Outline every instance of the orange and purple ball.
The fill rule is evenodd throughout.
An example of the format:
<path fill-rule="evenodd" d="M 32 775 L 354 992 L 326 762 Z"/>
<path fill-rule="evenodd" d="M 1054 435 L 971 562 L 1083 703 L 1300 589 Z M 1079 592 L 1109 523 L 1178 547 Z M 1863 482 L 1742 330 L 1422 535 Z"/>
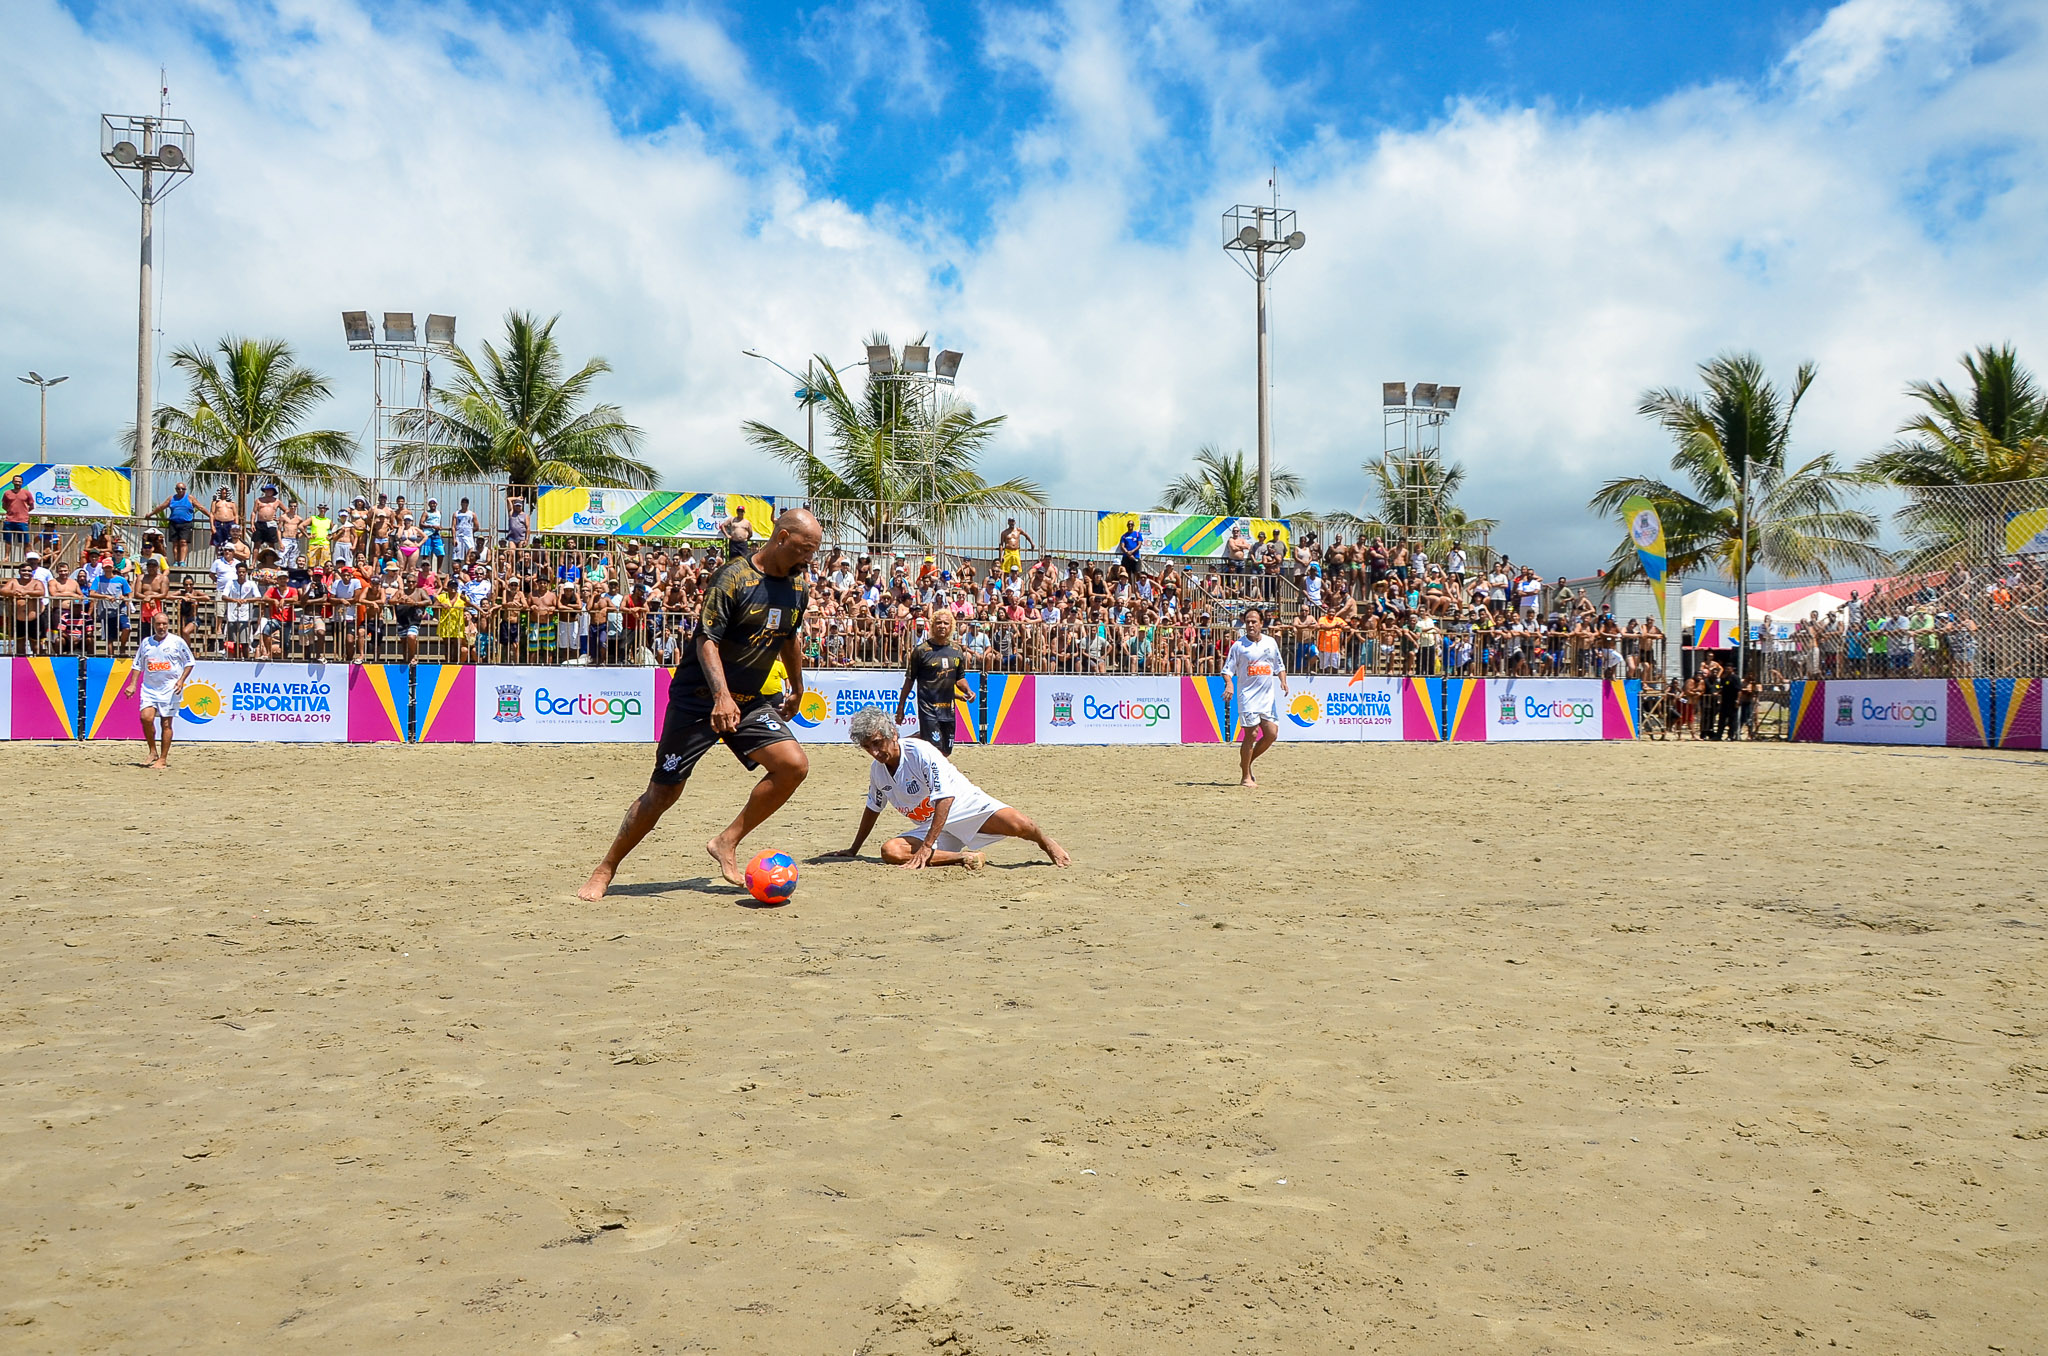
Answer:
<path fill-rule="evenodd" d="M 792 857 L 785 853 L 771 851 L 760 854 L 749 863 L 745 871 L 746 887 L 754 899 L 765 904 L 782 904 L 789 900 L 797 887 L 799 876 L 798 868 Z"/>

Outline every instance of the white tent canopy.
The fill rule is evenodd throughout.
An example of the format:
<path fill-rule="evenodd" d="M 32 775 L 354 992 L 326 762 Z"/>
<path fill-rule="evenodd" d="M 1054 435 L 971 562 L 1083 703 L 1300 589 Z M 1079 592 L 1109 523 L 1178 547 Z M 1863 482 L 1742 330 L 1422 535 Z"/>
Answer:
<path fill-rule="evenodd" d="M 1736 599 L 1705 588 L 1699 588 L 1684 593 L 1681 600 L 1681 617 L 1683 625 L 1688 629 L 1700 620 L 1736 621 L 1738 609 Z"/>
<path fill-rule="evenodd" d="M 1817 612 L 1824 619 L 1847 603 L 1846 597 L 1825 590 L 1816 590 L 1762 614 L 1752 609 L 1752 618 L 1764 617 L 1775 623 L 1791 624 L 1806 620 L 1810 613 Z"/>

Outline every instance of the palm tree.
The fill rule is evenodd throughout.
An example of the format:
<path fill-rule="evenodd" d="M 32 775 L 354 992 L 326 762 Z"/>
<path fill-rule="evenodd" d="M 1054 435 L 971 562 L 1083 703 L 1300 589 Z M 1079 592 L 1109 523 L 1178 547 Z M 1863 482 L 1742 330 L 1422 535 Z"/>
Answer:
<path fill-rule="evenodd" d="M 1259 513 L 1257 466 L 1248 467 L 1242 450 L 1226 455 L 1214 444 L 1204 444 L 1194 455 L 1194 470 L 1178 476 L 1164 488 L 1157 511 L 1190 513 L 1208 516 L 1258 517 Z M 1287 517 L 1281 502 L 1303 494 L 1302 477 L 1284 467 L 1272 467 L 1270 481 L 1276 515 Z"/>
<path fill-rule="evenodd" d="M 1923 408 L 1899 428 L 1904 436 L 1862 463 L 1865 473 L 1908 491 L 1908 503 L 1896 517 L 1914 547 L 1913 564 L 1921 568 L 1949 564 L 1966 557 L 1994 558 L 2002 553 L 2003 512 L 1994 511 L 1993 499 L 2008 507 L 2034 507 L 2039 495 L 2029 495 L 2024 506 L 2009 495 L 1971 494 L 1973 488 L 2048 477 L 2048 399 L 2010 346 L 1985 346 L 1959 360 L 1969 379 L 1968 392 L 1961 395 L 1942 382 L 1912 382 L 1906 390 Z"/>
<path fill-rule="evenodd" d="M 817 380 L 809 389 L 826 426 L 826 451 L 814 457 L 801 442 L 758 420 L 741 425 L 748 444 L 797 471 L 812 507 L 831 532 L 852 531 L 875 547 L 902 541 L 939 545 L 946 527 L 982 511 L 1038 507 L 1046 501 L 1038 483 L 1020 476 L 990 484 L 976 468 L 1005 417 L 978 418 L 970 406 L 933 384 L 869 376 L 858 394 L 848 391 L 828 357 L 816 355 Z M 888 345 L 886 333 L 869 336 L 869 345 Z M 903 374 L 900 358 L 894 360 L 893 374 Z"/>
<path fill-rule="evenodd" d="M 655 481 L 655 469 L 635 457 L 644 437 L 615 404 L 588 404 L 596 378 L 612 370 L 604 358 L 596 356 L 565 378 L 562 351 L 551 333 L 560 315 L 541 323 L 532 313 L 508 312 L 504 350 L 483 343 L 481 364 L 458 347 L 447 352 L 457 369 L 454 385 L 434 390 L 432 410 L 409 411 L 400 417 L 400 429 L 410 439 L 394 448 L 393 468 L 399 475 L 427 475 L 456 479 L 483 479 L 502 475 L 515 490 L 550 484 L 648 488 Z"/>
<path fill-rule="evenodd" d="M 1669 572 L 1680 574 L 1711 567 L 1741 581 L 1759 564 L 1782 575 L 1829 578 L 1836 564 L 1874 573 L 1889 567 L 1888 557 L 1873 544 L 1879 529 L 1876 515 L 1848 505 L 1849 495 L 1869 482 L 1863 473 L 1839 468 L 1828 453 L 1788 468 L 1787 456 L 1796 408 L 1814 379 L 1814 364 L 1801 365 L 1788 400 L 1766 377 L 1759 359 L 1750 354 L 1727 354 L 1701 366 L 1705 396 L 1669 388 L 1644 392 L 1637 412 L 1659 423 L 1676 441 L 1671 467 L 1690 483 L 1690 492 L 1653 477 L 1623 477 L 1604 484 L 1588 503 L 1591 511 L 1609 517 L 1631 495 L 1649 498 L 1663 522 Z M 1609 577 L 1620 582 L 1642 574 L 1633 544 L 1624 536 L 1610 558 Z"/>
<path fill-rule="evenodd" d="M 1460 463 L 1418 458 L 1392 461 L 1384 455 L 1370 459 L 1362 466 L 1369 480 L 1368 495 L 1376 504 L 1372 516 L 1352 519 L 1355 529 L 1434 545 L 1466 542 L 1485 536 L 1499 526 L 1495 518 L 1473 518 L 1454 502 L 1465 481 L 1466 470 Z"/>
<path fill-rule="evenodd" d="M 275 481 L 288 496 L 300 495 L 302 486 L 331 484 L 354 477 L 355 440 L 340 430 L 299 431 L 315 406 L 333 394 L 325 376 L 299 365 L 288 343 L 280 339 L 248 339 L 228 335 L 211 352 L 191 345 L 175 351 L 171 363 L 188 375 L 188 408 L 167 404 L 156 409 L 153 442 L 156 457 L 174 470 L 236 476 L 241 509 L 246 513 L 249 483 L 259 477 Z M 136 451 L 133 427 L 123 437 L 133 467 Z"/>

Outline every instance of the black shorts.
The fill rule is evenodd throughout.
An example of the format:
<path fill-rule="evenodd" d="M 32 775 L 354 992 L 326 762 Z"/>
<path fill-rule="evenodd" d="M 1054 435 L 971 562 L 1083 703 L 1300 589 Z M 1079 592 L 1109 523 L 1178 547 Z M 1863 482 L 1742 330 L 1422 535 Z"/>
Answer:
<path fill-rule="evenodd" d="M 275 522 L 256 521 L 253 525 L 253 542 L 258 547 L 276 547 L 280 545 L 279 525 Z"/>
<path fill-rule="evenodd" d="M 710 721 L 712 702 L 708 695 L 685 695 L 680 687 L 672 688 L 671 699 L 665 713 L 651 782 L 674 786 L 685 782 L 699 760 L 714 745 L 723 741 L 749 771 L 760 765 L 749 755 L 762 748 L 796 738 L 780 713 L 780 695 L 758 696 L 740 703 L 740 722 L 734 731 L 722 734 L 713 730 Z"/>
<path fill-rule="evenodd" d="M 193 525 L 190 520 L 170 522 L 168 526 L 168 535 L 171 542 L 180 546 L 188 546 L 191 539 Z"/>
<path fill-rule="evenodd" d="M 1119 553 L 1119 562 L 1129 577 L 1135 580 L 1142 575 L 1142 562 L 1140 557 Z"/>
<path fill-rule="evenodd" d="M 951 756 L 957 727 L 957 714 L 949 709 L 942 714 L 920 705 L 918 712 L 919 727 L 917 737 L 931 743 L 942 753 Z"/>

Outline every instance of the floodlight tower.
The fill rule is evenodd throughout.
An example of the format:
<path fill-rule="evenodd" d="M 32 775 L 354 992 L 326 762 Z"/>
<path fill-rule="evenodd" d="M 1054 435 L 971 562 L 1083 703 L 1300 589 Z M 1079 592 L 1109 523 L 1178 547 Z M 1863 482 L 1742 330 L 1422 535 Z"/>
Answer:
<path fill-rule="evenodd" d="M 135 486 L 135 504 L 154 503 L 152 480 L 153 462 L 153 209 L 156 202 L 169 195 L 193 172 L 194 134 L 186 120 L 164 117 L 160 115 L 102 115 L 100 153 L 138 199 L 141 209 Z"/>
<path fill-rule="evenodd" d="M 1432 543 L 1444 533 L 1444 512 L 1441 457 L 1443 428 L 1459 401 L 1461 387 L 1430 382 L 1384 382 L 1383 387 L 1383 464 L 1392 483 L 1390 489 L 1391 506 L 1399 527 L 1425 543 Z"/>
<path fill-rule="evenodd" d="M 1270 355 L 1268 320 L 1268 280 L 1288 255 L 1305 246 L 1305 234 L 1296 227 L 1296 212 L 1278 207 L 1277 200 L 1273 206 L 1236 205 L 1223 214 L 1223 249 L 1232 253 L 1239 266 L 1255 280 L 1257 297 L 1257 379 L 1258 517 L 1272 517 L 1273 506 L 1271 491 Z"/>
<path fill-rule="evenodd" d="M 924 504 L 928 544 L 935 554 L 943 552 L 943 520 L 936 506 L 942 388 L 954 388 L 963 355 L 958 349 L 943 349 L 935 354 L 927 343 L 904 344 L 899 357 L 888 343 L 867 344 L 866 359 L 870 380 L 887 382 L 896 385 L 897 430 L 909 423 L 909 458 L 922 468 Z M 906 420 L 901 412 L 915 409 L 921 413 L 915 420 Z M 891 432 L 892 442 L 903 435 Z"/>
<path fill-rule="evenodd" d="M 387 312 L 382 315 L 384 338 L 379 342 L 368 311 L 342 311 L 346 344 L 351 351 L 371 351 L 373 360 L 372 481 L 381 480 L 393 445 L 408 438 L 410 431 L 403 427 L 406 415 L 418 412 L 427 422 L 432 420 L 431 358 L 454 348 L 456 319 L 453 315 L 428 314 L 423 342 L 412 312 Z M 413 371 L 418 368 L 418 404 L 412 403 Z"/>

